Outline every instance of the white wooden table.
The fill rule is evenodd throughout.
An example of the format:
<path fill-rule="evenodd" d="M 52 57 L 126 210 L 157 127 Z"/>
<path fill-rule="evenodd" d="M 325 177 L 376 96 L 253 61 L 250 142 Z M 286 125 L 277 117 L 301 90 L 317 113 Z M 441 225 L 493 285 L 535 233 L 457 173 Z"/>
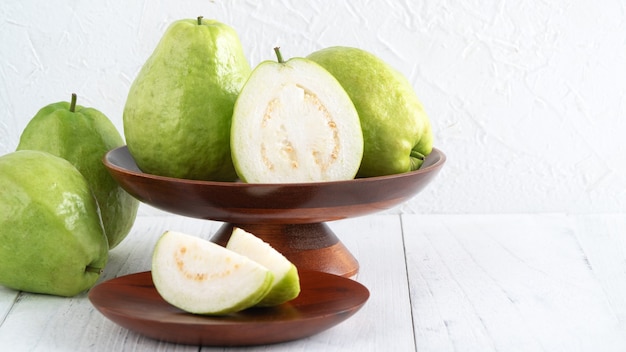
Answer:
<path fill-rule="evenodd" d="M 120 327 L 103 316 L 93 307 L 85 294 L 72 298 L 64 298 L 18 292 L 0 287 L 0 351 L 318 351 L 626 351 L 626 214 L 588 215 L 543 214 L 539 215 L 374 215 L 328 223 L 361 263 L 361 270 L 357 279 L 370 290 L 371 296 L 365 306 L 350 319 L 322 333 L 297 341 L 252 348 L 221 348 L 178 345 L 156 341 Z M 141 216 L 127 239 L 111 252 L 110 261 L 101 280 L 150 269 L 150 256 L 156 239 L 164 230 L 173 229 L 210 237 L 220 223 L 173 216 Z"/>

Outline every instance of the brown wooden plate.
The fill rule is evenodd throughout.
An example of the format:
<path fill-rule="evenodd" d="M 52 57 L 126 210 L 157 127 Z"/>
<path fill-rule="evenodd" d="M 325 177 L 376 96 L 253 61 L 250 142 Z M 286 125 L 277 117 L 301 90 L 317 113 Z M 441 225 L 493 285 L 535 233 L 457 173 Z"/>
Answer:
<path fill-rule="evenodd" d="M 165 302 L 155 289 L 150 272 L 135 273 L 106 281 L 92 288 L 89 293 L 89 298 L 93 305 L 105 316 L 121 326 L 149 337 L 159 340 L 183 344 L 221 346 L 236 346 L 257 345 L 284 342 L 310 336 L 330 328 L 349 318 L 361 308 L 369 298 L 369 290 L 357 281 L 328 273 L 304 270 L 300 272 L 301 292 L 296 299 L 276 307 L 268 308 L 252 308 L 233 314 L 218 317 L 189 314 Z"/>
<path fill-rule="evenodd" d="M 445 154 L 436 148 L 429 154 L 420 169 L 406 173 L 341 181 L 323 182 L 268 184 L 190 180 L 162 176 L 145 173 L 140 170 L 127 147 L 123 146 L 109 151 L 103 158 L 103 163 L 113 177 L 123 189 L 139 200 L 154 207 L 176 214 L 195 218 L 208 219 L 236 224 L 308 224 L 336 220 L 365 215 L 388 209 L 412 198 L 428 185 L 440 171 L 446 160 Z"/>

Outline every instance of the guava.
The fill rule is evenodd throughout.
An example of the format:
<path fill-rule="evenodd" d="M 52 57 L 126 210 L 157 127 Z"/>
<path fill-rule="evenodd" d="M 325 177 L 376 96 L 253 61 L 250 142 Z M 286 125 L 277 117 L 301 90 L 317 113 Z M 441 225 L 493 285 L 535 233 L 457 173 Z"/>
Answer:
<path fill-rule="evenodd" d="M 370 177 L 401 173 L 419 169 L 427 155 L 432 151 L 433 139 L 431 123 L 411 84 L 407 78 L 376 55 L 359 48 L 336 46 L 323 49 L 310 54 L 306 58 L 320 64 L 333 75 L 341 84 L 350 97 L 359 114 L 364 140 L 364 153 L 357 177 Z"/>
<path fill-rule="evenodd" d="M 110 249 L 116 247 L 128 234 L 134 224 L 138 210 L 139 202 L 120 187 L 105 168 L 102 159 L 107 152 L 124 144 L 123 138 L 110 120 L 101 112 L 93 108 L 85 107 L 76 104 L 77 99 L 76 94 L 72 94 L 71 102 L 59 102 L 50 104 L 39 110 L 37 114 L 31 119 L 21 134 L 17 150 L 38 150 L 47 152 L 67 160 L 75 166 L 87 180 L 97 200 Z"/>
<path fill-rule="evenodd" d="M 363 153 L 363 138 L 358 113 L 348 95 L 336 79 L 326 70 L 312 61 L 304 58 L 292 58 L 284 62 L 279 50 L 275 48 L 278 61 L 265 61 L 256 66 L 241 91 L 236 101 L 232 119 L 231 140 L 232 156 L 239 179 L 249 183 L 283 183 L 333 181 L 355 178 Z"/>
<path fill-rule="evenodd" d="M 300 294 L 300 288 L 299 275 L 296 266 L 292 263 L 283 255 L 266 242 L 252 234 L 240 228 L 235 227 L 227 244 L 226 248 L 249 258 L 266 267 L 272 272 L 274 279 L 270 290 L 267 294 L 256 306 L 264 307 L 275 306 L 294 299 Z"/>
<path fill-rule="evenodd" d="M 271 271 L 258 263 L 212 242 L 198 237 L 175 231 L 166 231 L 158 240 L 153 253 L 152 262 L 152 280 L 158 292 L 165 301 L 176 307 L 189 313 L 209 315 L 224 315 L 246 309 L 255 305 L 269 292 L 273 281 L 273 275 Z"/>
<path fill-rule="evenodd" d="M 74 296 L 93 286 L 98 279 L 108 260 L 108 245 L 95 198 L 85 177 L 67 160 L 42 151 L 23 150 L 13 152 L 0 157 L 0 284 L 18 290 L 63 296 Z"/>
<path fill-rule="evenodd" d="M 231 181 L 237 178 L 231 158 L 230 143 L 230 129 L 234 103 L 251 70 L 237 34 L 232 27 L 214 20 L 198 19 L 184 19 L 173 22 L 168 28 L 130 87 L 123 113 L 124 132 L 129 151 L 142 171 L 147 173 L 164 176 L 198 180 Z"/>

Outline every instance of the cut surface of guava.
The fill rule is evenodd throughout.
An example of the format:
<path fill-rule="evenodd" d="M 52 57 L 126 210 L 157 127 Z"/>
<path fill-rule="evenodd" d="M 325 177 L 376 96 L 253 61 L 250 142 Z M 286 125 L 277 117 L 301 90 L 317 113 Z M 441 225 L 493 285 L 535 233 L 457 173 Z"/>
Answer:
<path fill-rule="evenodd" d="M 273 280 L 272 272 L 255 261 L 212 242 L 190 235 L 173 231 L 166 231 L 159 239 L 154 249 L 152 261 L 152 278 L 156 289 L 165 301 L 187 312 L 196 314 L 223 315 L 239 311 L 256 305 L 270 290 Z"/>
<path fill-rule="evenodd" d="M 275 306 L 296 298 L 300 292 L 300 285 L 298 272 L 296 266 L 292 263 L 282 254 L 275 249 L 268 243 L 248 232 L 240 228 L 234 228 L 226 248 L 245 256 L 257 262 L 270 270 L 275 278 L 269 292 L 256 306 Z"/>
<path fill-rule="evenodd" d="M 312 61 L 300 58 L 294 58 L 285 62 L 265 61 L 255 68 L 236 100 L 231 129 L 231 151 L 234 164 L 239 178 L 248 183 L 286 183 L 331 181 L 353 179 L 358 170 L 363 153 L 363 137 L 358 114 L 350 98 L 336 79 L 326 70 Z"/>

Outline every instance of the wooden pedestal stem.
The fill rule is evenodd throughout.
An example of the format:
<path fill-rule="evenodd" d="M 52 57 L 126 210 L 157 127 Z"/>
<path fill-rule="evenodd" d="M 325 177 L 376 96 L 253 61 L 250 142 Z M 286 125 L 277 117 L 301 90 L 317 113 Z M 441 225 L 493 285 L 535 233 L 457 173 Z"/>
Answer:
<path fill-rule="evenodd" d="M 300 269 L 319 271 L 346 277 L 354 277 L 358 273 L 359 265 L 355 258 L 325 223 L 301 224 L 240 224 L 224 223 L 210 240 L 225 247 L 234 227 L 239 227 L 262 239 L 280 252 Z"/>

